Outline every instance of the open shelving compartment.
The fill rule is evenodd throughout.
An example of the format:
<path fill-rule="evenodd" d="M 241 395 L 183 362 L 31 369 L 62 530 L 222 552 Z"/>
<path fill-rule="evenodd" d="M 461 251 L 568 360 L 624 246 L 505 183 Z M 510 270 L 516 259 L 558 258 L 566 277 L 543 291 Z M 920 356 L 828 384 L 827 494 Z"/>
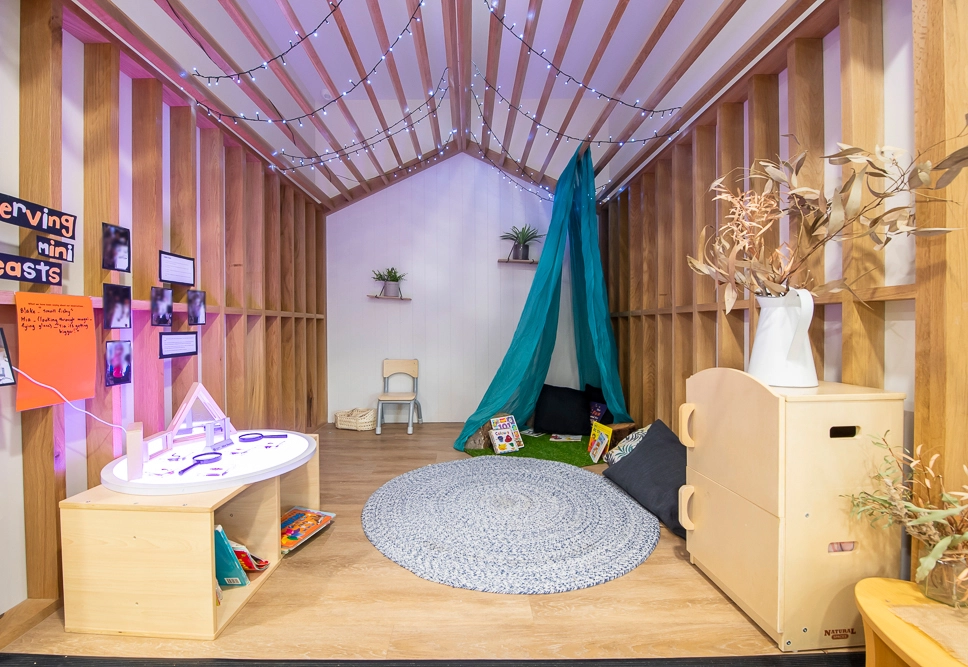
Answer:
<path fill-rule="evenodd" d="M 155 496 L 120 494 L 98 486 L 61 502 L 64 586 L 65 631 L 70 632 L 211 640 L 218 636 L 281 563 L 281 515 L 295 505 L 319 510 L 319 450 L 311 460 L 291 472 L 255 483 L 194 494 Z M 221 525 L 229 539 L 247 546 L 251 552 L 271 562 L 265 571 L 249 574 L 249 585 L 223 588 L 222 604 L 215 603 L 214 525 Z"/>

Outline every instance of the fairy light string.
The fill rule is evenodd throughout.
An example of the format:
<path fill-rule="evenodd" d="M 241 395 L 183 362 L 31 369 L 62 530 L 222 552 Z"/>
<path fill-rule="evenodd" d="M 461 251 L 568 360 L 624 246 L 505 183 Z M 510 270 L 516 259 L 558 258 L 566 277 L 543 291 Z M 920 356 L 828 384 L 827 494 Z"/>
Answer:
<path fill-rule="evenodd" d="M 678 130 L 660 134 L 655 130 L 651 136 L 637 138 L 633 137 L 625 140 L 616 140 L 610 135 L 607 139 L 575 136 L 541 123 L 536 114 L 526 110 L 520 105 L 515 105 L 500 92 L 500 86 L 496 86 L 488 81 L 475 62 L 472 62 L 475 72 L 475 78 L 479 78 L 485 83 L 485 91 L 491 89 L 503 104 L 522 115 L 546 132 L 545 136 L 556 135 L 556 140 L 565 139 L 566 143 L 572 140 L 601 146 L 602 144 L 623 146 L 627 143 L 643 143 L 660 139 L 670 139 L 678 134 Z M 658 112 L 663 119 L 668 114 L 671 118 L 672 112 L 658 110 L 649 113 L 650 118 Z"/>
<path fill-rule="evenodd" d="M 336 103 L 353 92 L 362 85 L 372 85 L 371 78 L 394 50 L 395 46 L 408 35 L 412 35 L 410 28 L 413 23 L 422 21 L 418 15 L 427 0 L 421 0 L 410 16 L 405 26 L 389 46 L 382 54 L 380 59 L 367 71 L 365 76 L 359 80 L 349 79 L 350 87 L 321 106 L 299 115 L 290 117 L 264 117 L 258 110 L 252 117 L 240 112 L 239 115 L 224 113 L 201 102 L 195 102 L 198 106 L 221 121 L 228 120 L 236 124 L 240 121 L 251 123 L 284 124 L 297 123 L 301 128 L 304 121 L 315 115 L 326 116 L 328 107 Z M 268 70 L 269 63 L 282 59 L 285 65 L 283 57 L 299 44 L 295 44 L 281 54 L 265 61 L 260 65 L 245 71 L 219 75 L 200 74 L 195 67 L 193 75 L 207 82 L 209 86 L 218 85 L 220 80 L 229 79 L 241 85 L 243 77 L 248 77 L 250 81 L 255 82 L 255 73 L 261 70 Z M 304 35 L 302 41 L 306 41 Z"/>
<path fill-rule="evenodd" d="M 572 76 L 565 72 L 552 61 L 545 56 L 546 49 L 537 50 L 537 48 L 525 41 L 523 33 L 514 32 L 515 23 L 508 25 L 506 21 L 507 15 L 498 16 L 495 10 L 495 5 L 487 0 L 483 0 L 484 4 L 488 6 L 492 19 L 497 21 L 516 39 L 527 48 L 529 56 L 537 57 L 546 64 L 546 69 L 554 71 L 556 78 L 565 77 L 565 85 L 572 83 L 598 96 L 598 99 L 604 99 L 622 106 L 639 111 L 643 116 L 658 113 L 665 115 L 670 115 L 682 108 L 678 106 L 661 109 L 648 108 L 640 105 L 640 100 L 630 103 L 602 92 L 591 86 L 584 83 L 581 78 Z"/>

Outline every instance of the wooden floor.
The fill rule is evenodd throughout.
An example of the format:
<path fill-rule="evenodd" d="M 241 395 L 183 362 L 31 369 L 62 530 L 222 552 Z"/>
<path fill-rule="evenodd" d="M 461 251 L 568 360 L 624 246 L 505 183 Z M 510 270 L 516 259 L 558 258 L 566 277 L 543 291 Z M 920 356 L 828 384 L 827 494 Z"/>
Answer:
<path fill-rule="evenodd" d="M 371 492 L 390 479 L 416 467 L 465 457 L 451 448 L 460 424 L 415 425 L 414 436 L 406 436 L 405 425 L 387 425 L 382 436 L 325 429 L 321 432 L 322 508 L 337 513 L 337 520 L 328 531 L 289 556 L 220 637 L 213 642 L 72 634 L 63 631 L 62 612 L 57 612 L 3 650 L 13 652 L 126 657 L 308 659 L 613 658 L 779 654 L 775 645 L 688 562 L 683 541 L 664 530 L 652 557 L 628 575 L 599 586 L 567 593 L 535 596 L 500 595 L 461 590 L 423 580 L 384 558 L 367 540 L 361 529 L 360 511 Z M 179 576 L 175 568 L 164 576 Z"/>

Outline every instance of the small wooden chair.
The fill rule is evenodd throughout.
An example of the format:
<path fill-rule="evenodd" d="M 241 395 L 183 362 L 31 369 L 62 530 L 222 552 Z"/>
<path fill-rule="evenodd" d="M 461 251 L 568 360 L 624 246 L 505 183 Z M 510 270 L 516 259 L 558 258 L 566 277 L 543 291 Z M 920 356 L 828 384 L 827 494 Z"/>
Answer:
<path fill-rule="evenodd" d="M 417 399 L 418 381 L 418 359 L 385 359 L 383 363 L 383 370 L 384 386 L 383 393 L 378 396 L 376 435 L 381 433 L 381 429 L 384 418 L 384 404 L 409 404 L 409 415 L 407 433 L 412 435 L 414 412 L 416 408 L 418 423 L 423 423 L 421 405 Z M 410 376 L 412 380 L 412 392 L 389 392 L 389 381 L 390 377 L 397 374 L 404 374 Z"/>

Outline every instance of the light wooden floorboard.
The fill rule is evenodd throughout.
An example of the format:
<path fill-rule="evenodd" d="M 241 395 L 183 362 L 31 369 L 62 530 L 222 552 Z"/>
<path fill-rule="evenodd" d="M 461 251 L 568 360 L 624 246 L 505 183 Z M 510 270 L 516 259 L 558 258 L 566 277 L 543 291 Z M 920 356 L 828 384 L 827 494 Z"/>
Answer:
<path fill-rule="evenodd" d="M 653 556 L 628 575 L 592 588 L 560 594 L 536 596 L 497 595 L 457 589 L 425 581 L 387 560 L 370 545 L 362 531 L 360 517 L 365 500 L 383 483 L 414 468 L 467 456 L 451 449 L 460 424 L 428 424 L 415 426 L 413 437 L 405 435 L 405 425 L 385 425 L 384 435 L 338 431 L 329 426 L 320 432 L 322 508 L 338 513 L 337 521 L 327 531 L 287 558 L 224 633 L 213 642 L 72 634 L 64 633 L 62 612 L 54 614 L 6 647 L 5 651 L 123 657 L 297 659 L 615 658 L 779 654 L 774 644 L 688 562 L 683 541 L 664 530 Z M 171 572 L 161 575 L 178 577 L 174 563 Z"/>

